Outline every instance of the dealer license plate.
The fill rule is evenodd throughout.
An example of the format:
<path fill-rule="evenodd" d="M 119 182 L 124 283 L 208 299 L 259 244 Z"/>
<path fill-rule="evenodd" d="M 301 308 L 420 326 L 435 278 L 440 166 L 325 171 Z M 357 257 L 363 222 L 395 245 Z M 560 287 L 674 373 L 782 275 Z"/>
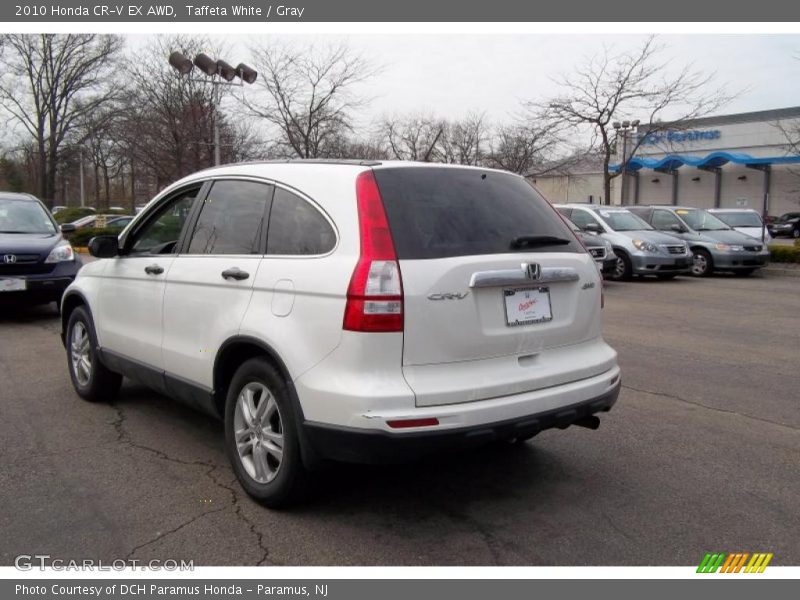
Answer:
<path fill-rule="evenodd" d="M 536 288 L 520 288 L 503 290 L 505 306 L 506 320 L 508 326 L 516 326 L 551 321 L 552 317 L 549 288 L 544 287 Z"/>
<path fill-rule="evenodd" d="M 0 279 L 0 292 L 4 292 L 23 291 L 26 289 L 26 280 L 17 278 L 11 278 L 7 279 Z"/>

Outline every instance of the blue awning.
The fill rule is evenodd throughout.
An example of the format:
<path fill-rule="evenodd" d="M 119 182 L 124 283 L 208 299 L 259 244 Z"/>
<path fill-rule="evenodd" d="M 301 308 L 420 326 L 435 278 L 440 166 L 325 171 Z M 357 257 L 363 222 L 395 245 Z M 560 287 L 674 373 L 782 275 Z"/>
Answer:
<path fill-rule="evenodd" d="M 716 151 L 704 157 L 677 154 L 665 156 L 659 159 L 653 158 L 634 157 L 628 161 L 627 171 L 637 171 L 645 168 L 657 170 L 673 170 L 685 166 L 701 168 L 713 168 L 720 167 L 728 163 L 740 164 L 750 166 L 800 163 L 800 155 L 795 155 L 771 157 L 755 157 L 742 153 L 734 153 L 722 151 Z M 611 171 L 616 172 L 621 169 L 621 164 L 609 165 Z"/>

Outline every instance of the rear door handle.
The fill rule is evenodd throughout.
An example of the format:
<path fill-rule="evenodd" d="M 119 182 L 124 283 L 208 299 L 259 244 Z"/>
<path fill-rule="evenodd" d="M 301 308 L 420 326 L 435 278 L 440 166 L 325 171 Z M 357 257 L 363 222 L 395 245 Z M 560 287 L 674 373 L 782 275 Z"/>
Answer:
<path fill-rule="evenodd" d="M 164 268 L 157 264 L 153 264 L 145 267 L 145 273 L 152 275 L 158 275 L 164 272 Z"/>
<path fill-rule="evenodd" d="M 249 273 L 241 270 L 237 267 L 233 267 L 222 272 L 221 274 L 223 278 L 227 280 L 231 279 L 238 280 L 245 280 L 249 278 Z"/>

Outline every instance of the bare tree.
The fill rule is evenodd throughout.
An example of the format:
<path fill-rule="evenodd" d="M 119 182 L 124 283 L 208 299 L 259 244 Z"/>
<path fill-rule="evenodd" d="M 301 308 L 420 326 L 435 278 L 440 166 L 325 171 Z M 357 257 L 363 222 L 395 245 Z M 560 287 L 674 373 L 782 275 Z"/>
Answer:
<path fill-rule="evenodd" d="M 303 158 L 324 157 L 336 152 L 336 143 L 353 130 L 354 113 L 365 106 L 368 100 L 353 89 L 376 73 L 376 69 L 366 59 L 354 53 L 344 44 L 325 48 L 299 48 L 281 44 L 269 43 L 251 48 L 255 66 L 260 73 L 255 85 L 264 93 L 256 99 L 251 93 L 242 98 L 242 102 L 252 116 L 263 119 L 277 130 L 279 147 L 285 155 Z"/>
<path fill-rule="evenodd" d="M 524 121 L 500 126 L 493 134 L 486 161 L 489 166 L 504 169 L 528 177 L 549 173 L 567 167 L 574 159 L 575 153 L 568 152 L 562 136 L 563 128 L 555 123 L 548 123 L 537 118 L 531 118 Z"/>
<path fill-rule="evenodd" d="M 62 148 L 79 120 L 97 110 L 116 97 L 119 89 L 112 84 L 114 61 L 123 44 L 120 37 L 91 34 L 7 34 L 2 36 L 2 59 L 3 73 L 0 77 L 0 106 L 10 115 L 12 120 L 20 124 L 35 143 L 38 163 L 38 191 L 43 200 L 52 205 L 56 189 L 56 177 Z"/>
<path fill-rule="evenodd" d="M 610 202 L 611 180 L 621 173 L 608 170 L 616 141 L 616 135 L 612 127 L 614 121 L 638 117 L 647 133 L 654 133 L 668 126 L 662 119 L 669 117 L 669 127 L 678 127 L 684 122 L 716 111 L 731 99 L 724 89 L 713 84 L 713 75 L 705 75 L 688 65 L 675 72 L 667 59 L 659 59 L 664 47 L 656 43 L 655 38 L 650 36 L 637 50 L 616 54 L 607 48 L 599 55 L 587 59 L 571 73 L 557 80 L 563 90 L 562 94 L 544 103 L 532 102 L 528 105 L 536 110 L 545 109 L 554 121 L 565 123 L 580 130 L 589 128 L 595 145 L 603 158 L 605 202 Z M 633 139 L 628 155 L 632 157 L 644 138 Z"/>
<path fill-rule="evenodd" d="M 442 152 L 442 158 L 444 162 L 468 165 L 478 165 L 482 163 L 488 148 L 488 129 L 484 113 L 478 113 L 472 112 L 462 119 L 446 123 L 441 140 Z"/>
<path fill-rule="evenodd" d="M 206 51 L 215 56 L 220 54 L 220 49 L 209 49 L 210 42 L 205 38 L 176 35 L 158 38 L 126 62 L 125 70 L 127 82 L 126 101 L 117 124 L 118 135 L 125 149 L 127 170 L 153 180 L 156 189 L 192 172 L 212 166 L 214 162 L 213 121 L 218 120 L 220 135 L 220 151 L 222 162 L 234 162 L 251 158 L 258 142 L 256 132 L 239 118 L 228 117 L 224 107 L 229 88 L 214 88 L 211 81 L 200 75 L 180 76 L 168 63 L 167 58 L 171 52 L 177 50 L 190 57 L 200 51 Z M 135 190 L 136 185 L 133 181 L 130 187 Z"/>
<path fill-rule="evenodd" d="M 379 124 L 380 136 L 388 146 L 390 155 L 393 159 L 426 162 L 442 161 L 442 153 L 439 146 L 448 124 L 445 121 L 429 115 L 414 114 L 401 117 L 396 116 L 386 117 Z"/>

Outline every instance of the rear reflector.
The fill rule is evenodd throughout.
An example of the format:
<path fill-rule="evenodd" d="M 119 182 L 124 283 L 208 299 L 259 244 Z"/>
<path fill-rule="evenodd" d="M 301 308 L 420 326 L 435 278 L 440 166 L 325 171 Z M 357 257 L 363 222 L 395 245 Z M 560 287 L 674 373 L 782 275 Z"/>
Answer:
<path fill-rule="evenodd" d="M 360 257 L 352 275 L 348 289 L 343 324 L 345 330 L 365 332 L 403 332 L 403 295 L 401 274 L 381 197 L 373 174 L 370 170 L 361 173 L 357 178 L 356 189 L 360 238 Z"/>
<path fill-rule="evenodd" d="M 402 428 L 409 428 L 433 426 L 437 426 L 439 422 L 437 418 L 420 418 L 416 419 L 408 419 L 387 421 L 387 425 L 391 428 L 399 429 Z"/>

